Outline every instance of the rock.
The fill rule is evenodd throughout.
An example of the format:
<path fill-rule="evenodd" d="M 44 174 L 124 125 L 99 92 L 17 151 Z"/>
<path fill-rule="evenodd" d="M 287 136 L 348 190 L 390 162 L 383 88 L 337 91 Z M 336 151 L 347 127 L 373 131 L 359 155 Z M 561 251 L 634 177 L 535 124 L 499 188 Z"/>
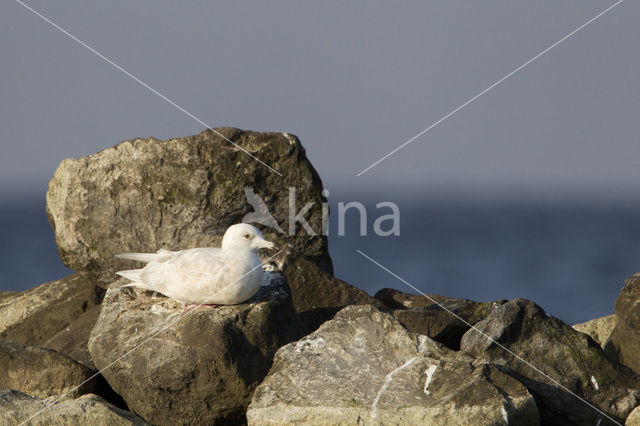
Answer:
<path fill-rule="evenodd" d="M 586 322 L 573 325 L 573 328 L 578 331 L 589 335 L 604 348 L 605 345 L 613 330 L 617 324 L 618 320 L 616 314 L 610 315 L 594 319 Z"/>
<path fill-rule="evenodd" d="M 516 299 L 505 304 L 496 306 L 485 319 L 476 324 L 477 328 L 490 337 L 493 342 L 471 328 L 462 338 L 461 349 L 473 356 L 503 365 L 504 370 L 523 383 L 535 397 L 543 424 L 566 425 L 573 424 L 613 424 L 608 418 L 568 392 L 573 392 L 618 422 L 623 422 L 629 413 L 640 401 L 640 378 L 626 367 L 606 357 L 601 347 L 587 335 L 576 331 L 556 318 L 549 316 L 535 303 L 522 299 Z M 532 365 L 544 372 L 545 377 L 509 353 L 504 348 L 520 356 Z M 503 346 L 499 347 L 494 341 Z"/>
<path fill-rule="evenodd" d="M 380 302 L 369 295 L 364 291 L 334 277 L 320 267 L 314 262 L 302 256 L 290 255 L 285 259 L 282 270 L 291 288 L 294 306 L 298 312 L 308 332 L 314 331 L 324 322 L 331 318 L 341 309 L 348 305 L 370 304 L 374 306 L 382 306 Z"/>
<path fill-rule="evenodd" d="M 627 418 L 625 424 L 625 426 L 640 426 L 640 406 L 635 408 Z"/>
<path fill-rule="evenodd" d="M 636 273 L 625 280 L 625 285 L 622 289 L 615 303 L 615 312 L 622 320 L 626 319 L 628 321 L 628 325 L 633 328 L 640 328 L 640 308 L 637 307 L 640 303 L 640 273 Z"/>
<path fill-rule="evenodd" d="M 54 335 L 63 330 L 76 320 L 85 312 L 100 303 L 105 291 L 83 275 L 75 274 L 68 277 L 41 285 L 23 292 L 17 293 L 0 300 L 0 339 L 12 340 L 28 345 L 41 346 Z"/>
<path fill-rule="evenodd" d="M 0 418 L 7 424 L 20 424 L 28 421 L 28 425 L 32 425 L 85 426 L 97 426 L 108 425 L 117 426 L 140 425 L 149 425 L 145 421 L 129 412 L 120 409 L 110 404 L 98 396 L 91 394 L 84 395 L 76 399 L 63 399 L 56 403 L 57 396 L 44 399 L 37 398 L 15 390 L 0 391 Z M 53 403 L 51 407 L 43 409 Z"/>
<path fill-rule="evenodd" d="M 618 319 L 618 322 L 605 345 L 605 348 L 608 354 L 639 373 L 640 373 L 640 352 L 638 349 L 640 346 L 640 272 L 628 278 L 625 283 L 615 304 L 615 312 Z"/>
<path fill-rule="evenodd" d="M 318 330 L 299 341 L 287 345 L 278 350 L 269 374 L 256 390 L 247 414 L 248 425 L 339 424 L 422 424 L 445 425 L 469 424 L 469 419 L 473 419 L 473 424 L 502 424 L 537 425 L 539 421 L 537 409 L 533 398 L 522 384 L 500 371 L 493 365 L 476 361 L 466 354 L 451 351 L 428 338 L 410 333 L 392 316 L 368 305 L 346 307 L 331 320 L 324 323 Z"/>
<path fill-rule="evenodd" d="M 42 344 L 43 347 L 49 348 L 54 350 L 86 365 L 91 368 L 95 368 L 87 347 L 88 342 L 91 331 L 100 313 L 101 306 L 93 306 L 78 317 L 75 321 Z"/>
<path fill-rule="evenodd" d="M 102 373 L 114 390 L 122 396 L 131 410 L 153 424 L 185 424 L 242 423 L 253 391 L 266 375 L 272 363 L 273 356 L 279 347 L 299 338 L 303 332 L 298 316 L 293 307 L 286 282 L 279 273 L 267 273 L 268 283 L 261 288 L 257 295 L 244 304 L 214 308 L 199 307 L 185 313 L 177 302 L 159 295 L 154 297 L 144 293 L 129 293 L 123 289 L 112 288 L 107 291 L 99 318 L 94 327 L 89 342 L 89 350 L 96 366 L 103 369 Z"/>
<path fill-rule="evenodd" d="M 389 312 L 404 325 L 410 332 L 425 335 L 437 341 L 454 350 L 460 350 L 460 341 L 465 332 L 473 325 L 486 317 L 493 307 L 500 304 L 506 303 L 506 300 L 498 300 L 493 302 L 481 303 L 463 299 L 451 298 L 437 295 L 419 296 L 403 293 L 399 291 L 390 289 L 382 289 L 374 296 L 388 307 L 395 308 Z"/>
<path fill-rule="evenodd" d="M 217 131 L 283 174 L 279 176 L 210 130 L 191 136 L 163 141 L 152 138 L 129 140 L 90 156 L 63 160 L 52 178 L 47 195 L 47 212 L 55 233 L 60 256 L 65 264 L 74 270 L 88 273 L 104 285 L 114 281 L 114 271 L 140 267 L 139 263 L 114 258 L 114 254 L 124 252 L 153 252 L 162 248 L 175 250 L 206 246 L 218 246 L 227 227 L 242 220 L 248 214 L 269 240 L 275 241 L 282 251 L 274 260 L 277 268 L 282 269 L 290 285 L 295 305 L 310 331 L 346 305 L 364 303 L 380 304 L 364 292 L 334 277 L 326 236 L 322 235 L 326 199 L 322 194 L 322 182 L 307 157 L 297 137 L 286 133 L 261 133 L 221 127 Z M 267 226 L 256 223 L 256 201 L 259 196 L 276 223 Z M 292 222 L 307 206 L 311 206 L 303 215 L 309 227 Z"/>
<path fill-rule="evenodd" d="M 114 258 L 114 254 L 125 252 L 154 252 L 162 248 L 176 250 L 195 247 L 218 246 L 227 227 L 242 220 L 245 215 L 255 210 L 247 201 L 245 187 L 265 201 L 269 212 L 286 233 L 280 233 L 272 228 L 260 226 L 266 238 L 276 242 L 284 253 L 277 259 L 279 264 L 286 251 L 296 252 L 308 257 L 332 275 L 332 266 L 327 247 L 327 238 L 321 235 L 322 227 L 322 182 L 306 156 L 305 151 L 297 137 L 286 133 L 261 133 L 229 128 L 217 128 L 217 132 L 280 172 L 280 176 L 210 130 L 191 136 L 163 141 L 152 138 L 129 140 L 89 156 L 62 161 L 50 182 L 47 194 L 47 213 L 54 229 L 60 257 L 71 270 L 89 272 L 105 284 L 113 281 L 113 271 L 137 267 L 141 264 Z M 298 215 L 307 203 L 313 203 L 305 215 L 313 236 L 299 224 L 289 223 L 290 194 L 295 205 L 292 216 Z M 289 235 L 289 225 L 294 225 L 294 235 Z M 290 188 L 295 188 L 295 195 L 290 193 Z"/>
<path fill-rule="evenodd" d="M 40 397 L 69 394 L 70 398 L 96 391 L 97 381 L 93 379 L 85 383 L 95 372 L 80 363 L 49 349 L 27 346 L 17 342 L 0 340 L 0 389 L 16 389 Z"/>

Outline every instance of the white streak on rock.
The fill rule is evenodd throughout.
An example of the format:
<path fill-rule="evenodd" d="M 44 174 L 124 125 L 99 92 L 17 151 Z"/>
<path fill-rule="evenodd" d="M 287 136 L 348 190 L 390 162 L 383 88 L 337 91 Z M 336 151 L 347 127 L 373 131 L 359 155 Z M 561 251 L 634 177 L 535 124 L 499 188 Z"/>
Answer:
<path fill-rule="evenodd" d="M 508 414 L 504 406 L 502 406 L 500 410 L 502 416 L 506 424 L 509 425 L 509 421 Z"/>
<path fill-rule="evenodd" d="M 603 418 L 599 418 L 596 424 L 596 426 L 600 426 L 602 419 Z"/>
<path fill-rule="evenodd" d="M 428 368 L 425 372 L 427 376 L 426 379 L 424 388 L 424 392 L 427 396 L 431 393 L 428 389 L 429 386 L 434 374 L 437 369 L 437 365 L 432 365 L 428 367 Z"/>
<path fill-rule="evenodd" d="M 374 420 L 377 416 L 377 406 L 380 399 L 382 395 L 386 390 L 392 381 L 393 379 L 393 375 L 398 372 L 407 367 L 415 361 L 418 357 L 414 357 L 399 367 L 395 369 L 386 375 L 385 380 L 382 386 L 378 392 L 372 404 L 370 417 Z"/>
<path fill-rule="evenodd" d="M 596 378 L 592 375 L 590 380 L 595 390 L 598 391 L 599 389 L 599 387 Z"/>

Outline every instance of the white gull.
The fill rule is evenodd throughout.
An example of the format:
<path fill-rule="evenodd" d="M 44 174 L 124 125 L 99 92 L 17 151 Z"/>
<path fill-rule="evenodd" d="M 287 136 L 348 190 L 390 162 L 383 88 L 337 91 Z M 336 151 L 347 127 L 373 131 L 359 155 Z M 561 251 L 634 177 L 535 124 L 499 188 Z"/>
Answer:
<path fill-rule="evenodd" d="M 216 305 L 220 304 L 227 305 L 242 303 L 256 294 L 262 284 L 263 270 L 256 251 L 262 248 L 270 249 L 276 247 L 273 243 L 265 240 L 261 232 L 252 225 L 241 223 L 229 227 L 223 237 L 221 248 L 196 248 L 178 251 L 171 251 L 162 249 L 155 253 L 126 253 L 115 255 L 119 258 L 140 261 L 148 264 L 141 269 L 118 271 L 117 274 L 133 281 L 125 286 L 158 292 L 183 304 L 183 309 L 188 305 L 211 304 Z"/>

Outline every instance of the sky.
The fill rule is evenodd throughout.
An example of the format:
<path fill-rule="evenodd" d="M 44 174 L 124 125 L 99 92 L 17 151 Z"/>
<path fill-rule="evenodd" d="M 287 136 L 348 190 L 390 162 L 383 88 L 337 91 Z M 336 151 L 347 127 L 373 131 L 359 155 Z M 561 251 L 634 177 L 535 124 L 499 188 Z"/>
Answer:
<path fill-rule="evenodd" d="M 491 1 L 393 2 L 218 2 L 120 1 L 100 2 L 31 0 L 24 2 L 210 126 L 231 126 L 254 130 L 292 132 L 300 138 L 325 185 L 334 194 L 374 194 L 381 199 L 396 197 L 423 199 L 434 193 L 463 193 L 483 196 L 616 198 L 634 201 L 640 193 L 636 180 L 640 174 L 640 93 L 637 82 L 640 65 L 638 52 L 640 3 L 626 0 L 361 176 L 361 171 L 615 3 L 585 0 L 518 2 Z M 18 196 L 31 199 L 43 196 L 50 178 L 62 158 L 85 156 L 129 138 L 154 136 L 162 139 L 199 133 L 205 127 L 40 18 L 17 2 L 7 1 L 0 4 L 1 111 L 0 200 Z"/>

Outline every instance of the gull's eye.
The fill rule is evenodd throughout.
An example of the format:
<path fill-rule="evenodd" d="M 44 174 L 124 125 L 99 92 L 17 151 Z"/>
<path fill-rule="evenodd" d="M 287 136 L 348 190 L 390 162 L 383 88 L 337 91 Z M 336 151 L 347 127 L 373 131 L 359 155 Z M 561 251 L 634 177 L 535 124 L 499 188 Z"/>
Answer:
<path fill-rule="evenodd" d="M 242 236 L 246 239 L 249 239 L 250 238 L 250 234 L 247 233 Z"/>

